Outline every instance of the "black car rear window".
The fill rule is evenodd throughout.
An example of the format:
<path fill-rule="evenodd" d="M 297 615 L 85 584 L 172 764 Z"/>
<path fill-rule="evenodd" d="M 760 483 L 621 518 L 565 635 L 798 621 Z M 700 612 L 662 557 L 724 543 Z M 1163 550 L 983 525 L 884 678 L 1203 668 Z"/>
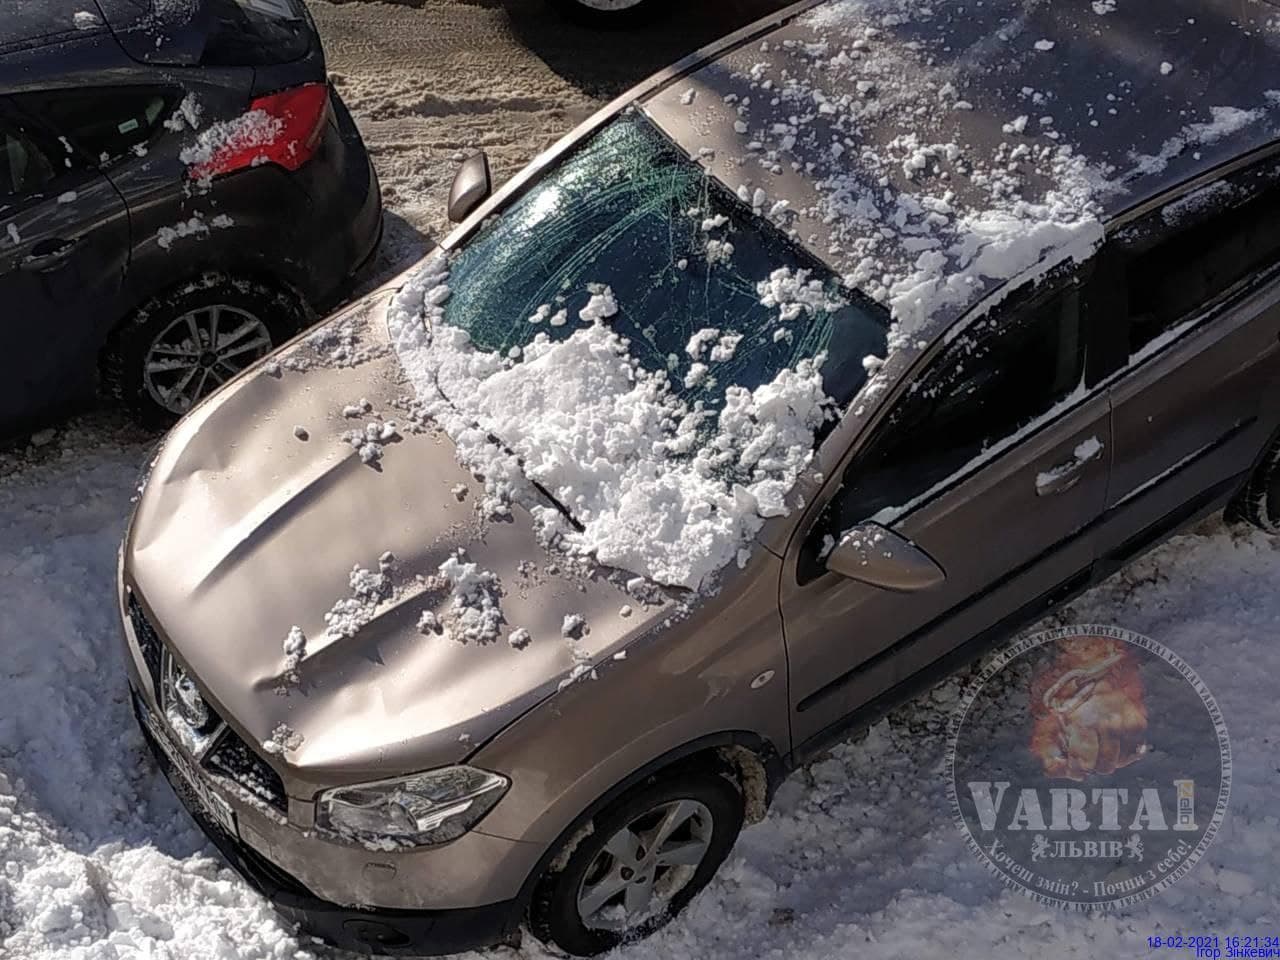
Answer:
<path fill-rule="evenodd" d="M 310 28 L 297 0 L 207 0 L 206 9 L 210 30 L 202 58 L 204 65 L 253 66 L 286 63 L 299 59 L 307 53 L 310 45 Z"/>

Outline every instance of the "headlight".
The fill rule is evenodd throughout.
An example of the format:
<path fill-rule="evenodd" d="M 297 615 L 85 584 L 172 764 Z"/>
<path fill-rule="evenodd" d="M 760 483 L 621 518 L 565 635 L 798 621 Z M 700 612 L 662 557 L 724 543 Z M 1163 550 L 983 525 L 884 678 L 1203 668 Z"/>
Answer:
<path fill-rule="evenodd" d="M 432 845 L 450 841 L 467 832 L 500 800 L 511 783 L 506 777 L 467 766 L 454 766 L 397 779 L 330 790 L 320 796 L 317 814 L 318 825 L 340 835 L 362 842 L 374 841 L 400 846 Z"/>

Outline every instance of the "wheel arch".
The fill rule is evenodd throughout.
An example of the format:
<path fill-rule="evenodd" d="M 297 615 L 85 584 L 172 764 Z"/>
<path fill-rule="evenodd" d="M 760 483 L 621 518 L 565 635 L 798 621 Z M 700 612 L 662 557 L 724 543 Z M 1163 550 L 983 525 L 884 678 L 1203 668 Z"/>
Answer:
<path fill-rule="evenodd" d="M 235 259 L 223 262 L 203 260 L 189 266 L 175 279 L 173 274 L 153 275 L 145 282 L 134 282 L 130 284 L 119 305 L 116 316 L 104 333 L 103 344 L 150 303 L 179 293 L 193 285 L 212 278 L 244 281 L 270 287 L 286 295 L 293 301 L 309 322 L 315 320 L 315 311 L 298 286 L 279 273 L 254 260 Z"/>
<path fill-rule="evenodd" d="M 522 884 L 518 898 L 522 911 L 530 906 L 536 885 L 558 860 L 562 866 L 579 842 L 591 833 L 590 825 L 597 816 L 631 790 L 658 774 L 668 773 L 712 760 L 721 766 L 724 772 L 734 777 L 743 793 L 747 822 L 756 822 L 763 817 L 777 788 L 788 772 L 783 758 L 768 740 L 751 731 L 735 730 L 708 734 L 675 747 L 647 762 L 604 792 L 566 826 L 538 860 Z"/>

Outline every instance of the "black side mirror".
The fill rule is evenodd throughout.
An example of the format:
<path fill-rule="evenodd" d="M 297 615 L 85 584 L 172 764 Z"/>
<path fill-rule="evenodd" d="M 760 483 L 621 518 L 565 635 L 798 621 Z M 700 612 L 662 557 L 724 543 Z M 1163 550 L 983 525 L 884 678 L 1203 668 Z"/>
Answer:
<path fill-rule="evenodd" d="M 937 586 L 945 580 L 945 572 L 924 550 L 900 535 L 878 524 L 869 522 L 856 525 L 845 532 L 826 559 L 827 569 L 844 577 L 893 591 L 912 592 Z"/>
<path fill-rule="evenodd" d="M 489 163 L 485 151 L 480 151 L 463 161 L 453 181 L 448 202 L 447 213 L 449 220 L 455 223 L 461 222 L 476 209 L 491 195 L 492 187 Z"/>

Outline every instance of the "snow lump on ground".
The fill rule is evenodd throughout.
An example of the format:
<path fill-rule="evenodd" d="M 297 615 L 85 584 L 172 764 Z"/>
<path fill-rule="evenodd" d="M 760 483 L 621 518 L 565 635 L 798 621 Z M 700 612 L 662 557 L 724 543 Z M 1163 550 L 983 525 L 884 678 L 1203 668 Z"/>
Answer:
<path fill-rule="evenodd" d="M 1280 659 L 1274 636 L 1280 613 L 1280 560 L 1273 538 L 1213 522 L 1173 541 L 1078 600 L 1061 620 L 1116 623 L 1164 642 L 1193 665 L 1220 703 L 1232 738 L 1233 786 L 1226 824 L 1204 859 L 1186 877 L 1154 899 L 1109 915 L 1083 916 L 1046 908 L 1004 888 L 970 853 L 955 826 L 943 776 L 947 726 L 959 681 L 946 682 L 894 712 L 874 733 L 839 745 L 783 782 L 765 821 L 745 830 L 716 879 L 683 916 L 650 940 L 617 949 L 618 960 L 695 956 L 712 960 L 765 956 L 788 960 L 900 960 L 907 956 L 1130 957 L 1147 954 L 1146 936 L 1221 930 L 1261 931 L 1275 924 L 1280 868 L 1275 731 L 1280 728 L 1280 703 L 1273 690 Z M 120 444 L 84 431 L 72 457 L 48 460 L 0 479 L 0 622 L 5 625 L 6 668 L 0 682 L 0 954 L 22 960 L 340 960 L 344 955 L 296 935 L 247 884 L 226 867 L 183 810 L 151 759 L 129 707 L 114 594 L 115 557 L 146 443 Z M 547 952 L 527 939 L 516 960 L 543 959 Z"/>

